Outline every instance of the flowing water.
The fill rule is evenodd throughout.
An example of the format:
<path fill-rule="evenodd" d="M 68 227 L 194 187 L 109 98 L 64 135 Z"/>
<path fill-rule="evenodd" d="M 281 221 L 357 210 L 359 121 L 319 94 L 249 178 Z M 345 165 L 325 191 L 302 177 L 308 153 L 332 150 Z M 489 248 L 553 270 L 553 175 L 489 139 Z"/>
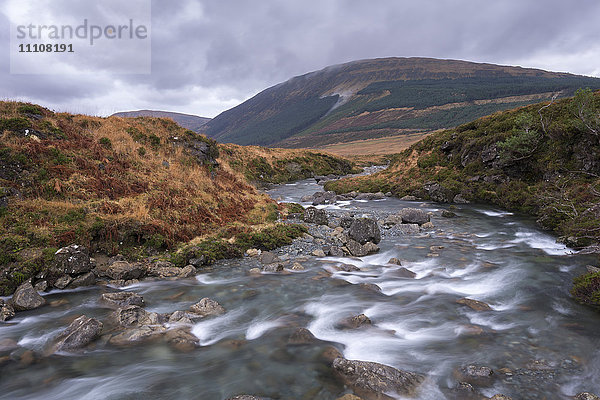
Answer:
<path fill-rule="evenodd" d="M 246 273 L 256 262 L 248 259 L 222 261 L 190 280 L 141 283 L 124 289 L 144 295 L 148 311 L 165 312 L 184 310 L 204 296 L 216 299 L 228 310 L 224 315 L 199 322 L 192 329 L 202 347 L 185 353 L 161 343 L 146 344 L 117 349 L 101 339 L 93 348 L 81 354 L 41 356 L 54 336 L 66 327 L 74 317 L 83 314 L 103 319 L 111 311 L 98 307 L 99 294 L 116 289 L 98 287 L 68 292 L 56 291 L 45 295 L 47 301 L 66 300 L 34 311 L 19 313 L 10 324 L 0 325 L 0 339 L 14 339 L 21 347 L 13 357 L 32 349 L 36 356 L 0 367 L 0 399 L 223 399 L 243 392 L 280 399 L 334 399 L 348 391 L 333 376 L 320 354 L 331 345 L 341 350 L 346 358 L 377 362 L 428 375 L 419 399 L 458 399 L 462 396 L 450 390 L 457 385 L 453 372 L 460 365 L 477 364 L 513 373 L 499 374 L 493 386 L 481 390 L 487 397 L 500 392 L 518 399 L 565 399 L 581 391 L 600 392 L 600 315 L 571 301 L 568 292 L 571 280 L 595 259 L 576 255 L 537 228 L 529 219 L 483 206 L 465 205 L 456 210 L 457 219 L 434 218 L 434 231 L 415 235 L 384 235 L 378 254 L 361 258 L 313 258 L 303 263 L 307 270 L 287 275 L 265 274 L 255 277 Z M 420 207 L 439 216 L 442 207 L 431 203 L 406 202 L 389 198 L 378 201 L 354 201 L 326 207 L 334 212 L 387 213 L 403 207 Z M 298 201 L 304 195 L 323 189 L 309 180 L 275 187 L 268 193 L 285 201 Z M 289 346 L 286 339 L 298 327 L 306 327 L 321 341 L 313 345 Z M 354 330 L 339 329 L 339 320 L 364 312 L 373 322 L 372 326 Z M 455 301 L 463 296 L 489 303 L 493 311 L 477 312 Z M 401 259 L 404 266 L 417 274 L 414 279 L 402 277 L 397 266 L 385 265 L 392 256 Z M 331 266 L 341 262 L 362 268 L 357 272 L 336 272 Z M 377 283 L 383 293 L 367 290 L 358 283 Z M 324 276 L 323 270 L 334 272 L 331 277 Z"/>

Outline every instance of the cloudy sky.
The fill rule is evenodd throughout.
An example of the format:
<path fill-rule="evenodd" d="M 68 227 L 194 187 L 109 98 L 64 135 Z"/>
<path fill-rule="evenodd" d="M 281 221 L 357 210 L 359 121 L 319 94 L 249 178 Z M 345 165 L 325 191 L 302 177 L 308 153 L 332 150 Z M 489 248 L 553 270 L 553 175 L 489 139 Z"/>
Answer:
<path fill-rule="evenodd" d="M 33 101 L 55 110 L 101 115 L 107 115 L 117 111 L 140 109 L 153 109 L 183 112 L 212 117 L 268 87 L 295 76 L 331 65 L 359 59 L 396 56 L 403 57 L 415 56 L 458 59 L 546 69 L 600 77 L 600 0 L 562 0 L 378 0 L 370 2 L 355 0 L 152 0 L 151 43 L 151 74 L 121 74 L 98 63 L 87 62 L 87 74 L 11 74 L 9 56 L 11 49 L 9 8 L 11 0 L 0 0 L 0 45 L 4 50 L 0 63 L 0 98 Z M 52 0 L 52 6 L 73 18 L 88 18 L 93 12 L 87 5 L 101 2 L 79 0 L 80 7 L 62 7 L 63 0 Z"/>

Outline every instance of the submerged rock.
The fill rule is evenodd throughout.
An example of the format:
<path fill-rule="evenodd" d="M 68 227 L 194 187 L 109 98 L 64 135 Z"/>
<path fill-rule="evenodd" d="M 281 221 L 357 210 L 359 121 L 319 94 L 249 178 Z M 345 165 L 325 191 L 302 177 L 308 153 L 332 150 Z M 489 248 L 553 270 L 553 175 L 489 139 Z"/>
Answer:
<path fill-rule="evenodd" d="M 19 286 L 16 290 L 11 299 L 11 304 L 15 311 L 23 311 L 35 309 L 42 306 L 46 303 L 45 299 L 34 289 L 31 283 L 28 281 Z"/>
<path fill-rule="evenodd" d="M 492 311 L 493 309 L 486 303 L 477 300 L 466 298 L 462 298 L 455 301 L 459 304 L 465 305 L 476 311 Z"/>
<path fill-rule="evenodd" d="M 56 351 L 68 351 L 80 349 L 86 346 L 98 337 L 102 331 L 103 325 L 101 322 L 93 318 L 82 315 L 76 319 L 57 337 L 57 341 L 55 347 Z"/>
<path fill-rule="evenodd" d="M 288 340 L 288 344 L 297 345 L 307 344 L 312 343 L 316 340 L 315 336 L 306 328 L 299 328 L 291 334 Z"/>
<path fill-rule="evenodd" d="M 224 314 L 226 312 L 225 308 L 221 306 L 218 302 L 212 299 L 208 298 L 202 298 L 199 302 L 195 304 L 190 307 L 190 311 L 195 314 L 199 315 L 203 317 L 210 316 L 216 316 Z"/>
<path fill-rule="evenodd" d="M 483 387 L 487 387 L 492 385 L 495 377 L 492 369 L 486 366 L 468 365 L 459 368 L 455 370 L 454 374 L 458 381 L 465 382 L 477 386 Z"/>
<path fill-rule="evenodd" d="M 378 363 L 352 360 L 348 360 L 343 358 L 338 358 L 333 361 L 333 367 L 338 376 L 342 379 L 345 384 L 352 388 L 355 393 L 367 400 L 376 399 L 393 399 L 389 396 L 413 396 L 425 378 L 421 375 L 410 372 L 399 370 L 395 368 Z"/>
<path fill-rule="evenodd" d="M 148 341 L 157 339 L 163 335 L 167 330 L 165 327 L 156 325 L 153 326 L 146 325 L 142 326 L 129 329 L 110 338 L 109 343 L 114 345 L 121 346 L 132 344 L 136 342 Z"/>
<path fill-rule="evenodd" d="M 112 308 L 117 308 L 130 306 L 132 305 L 142 307 L 145 305 L 143 297 L 136 293 L 130 292 L 115 292 L 113 293 L 105 293 L 101 295 L 100 302 Z"/>

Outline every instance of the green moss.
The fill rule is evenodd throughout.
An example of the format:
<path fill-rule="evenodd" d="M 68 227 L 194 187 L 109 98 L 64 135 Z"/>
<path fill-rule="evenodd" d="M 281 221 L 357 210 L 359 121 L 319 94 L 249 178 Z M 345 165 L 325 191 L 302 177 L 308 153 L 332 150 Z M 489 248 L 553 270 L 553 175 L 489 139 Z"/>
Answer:
<path fill-rule="evenodd" d="M 15 118 L 0 118 L 0 132 L 7 131 L 19 132 L 32 127 L 31 123 L 28 119 L 20 117 Z"/>
<path fill-rule="evenodd" d="M 18 112 L 22 114 L 24 114 L 43 115 L 43 111 L 41 107 L 36 105 L 30 104 L 23 104 L 18 107 Z"/>
<path fill-rule="evenodd" d="M 112 143 L 110 139 L 106 137 L 103 137 L 99 139 L 98 143 L 103 147 L 107 149 L 112 149 Z"/>
<path fill-rule="evenodd" d="M 571 293 L 575 300 L 582 304 L 589 305 L 600 309 L 600 272 L 595 273 L 588 273 L 575 278 L 573 282 L 573 288 L 571 289 Z"/>
<path fill-rule="evenodd" d="M 287 211 L 288 214 L 295 213 L 304 213 L 304 207 L 301 205 L 297 203 L 280 203 Z"/>

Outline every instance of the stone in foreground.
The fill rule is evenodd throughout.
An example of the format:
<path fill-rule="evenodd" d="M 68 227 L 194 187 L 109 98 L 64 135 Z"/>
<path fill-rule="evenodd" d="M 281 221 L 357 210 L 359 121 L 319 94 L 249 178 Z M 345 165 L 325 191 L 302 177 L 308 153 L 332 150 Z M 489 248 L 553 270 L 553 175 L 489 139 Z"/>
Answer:
<path fill-rule="evenodd" d="M 98 337 L 102 331 L 103 325 L 101 322 L 93 318 L 82 315 L 73 321 L 65 331 L 58 336 L 56 346 L 56 351 L 70 351 L 80 349 L 86 346 Z"/>
<path fill-rule="evenodd" d="M 416 392 L 421 384 L 424 380 L 424 376 L 415 373 L 399 370 L 392 367 L 377 363 L 338 358 L 333 361 L 333 367 L 335 371 L 341 378 L 345 384 L 352 388 L 355 393 L 366 400 L 387 400 L 395 398 L 389 396 L 413 396 Z"/>
<path fill-rule="evenodd" d="M 202 298 L 199 302 L 195 304 L 190 307 L 190 311 L 195 314 L 197 314 L 203 317 L 210 316 L 216 316 L 224 314 L 226 311 L 218 302 L 212 299 L 208 298 Z"/>
<path fill-rule="evenodd" d="M 25 282 L 17 288 L 11 300 L 12 305 L 15 311 L 23 311 L 35 309 L 42 306 L 46 303 L 45 299 L 35 290 L 30 282 Z"/>

